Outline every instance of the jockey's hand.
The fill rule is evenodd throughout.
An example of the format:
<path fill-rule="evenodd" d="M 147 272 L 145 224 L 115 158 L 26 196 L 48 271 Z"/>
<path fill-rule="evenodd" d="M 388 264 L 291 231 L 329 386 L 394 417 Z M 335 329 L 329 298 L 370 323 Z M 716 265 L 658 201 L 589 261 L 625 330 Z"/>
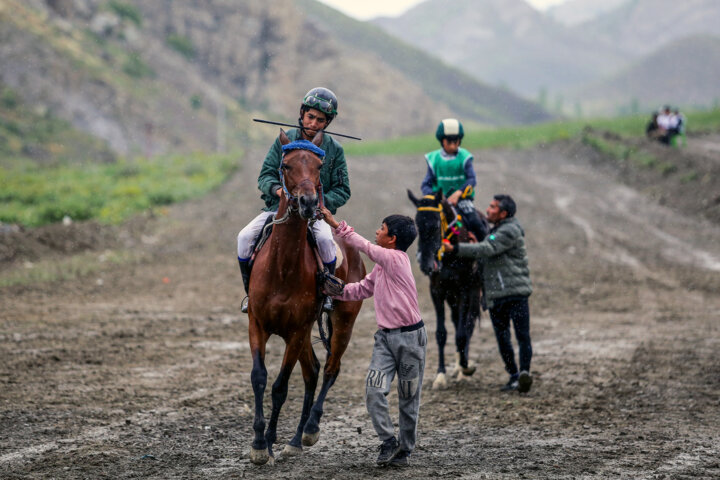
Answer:
<path fill-rule="evenodd" d="M 323 218 L 328 225 L 333 228 L 337 228 L 338 224 L 340 223 L 336 221 L 331 213 L 325 206 L 321 207 L 320 212 L 321 213 Z"/>
<path fill-rule="evenodd" d="M 282 187 L 281 187 L 277 189 L 275 193 L 277 196 L 281 198 L 282 197 L 283 189 Z"/>
<path fill-rule="evenodd" d="M 458 202 L 462 194 L 461 190 L 457 190 L 447 198 L 448 202 L 452 204 L 453 205 L 457 205 Z"/>
<path fill-rule="evenodd" d="M 468 231 L 469 242 L 472 243 L 477 243 L 478 241 L 478 240 L 474 233 L 470 231 Z"/>

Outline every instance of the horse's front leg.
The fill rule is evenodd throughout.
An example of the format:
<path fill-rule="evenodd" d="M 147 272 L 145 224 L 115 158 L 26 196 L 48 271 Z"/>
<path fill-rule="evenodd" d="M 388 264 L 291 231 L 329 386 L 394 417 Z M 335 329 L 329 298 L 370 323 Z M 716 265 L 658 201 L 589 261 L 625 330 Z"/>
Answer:
<path fill-rule="evenodd" d="M 317 398 L 312 408 L 302 436 L 302 444 L 306 446 L 313 446 L 319 438 L 320 430 L 319 423 L 323 414 L 324 402 L 329 391 L 339 375 L 342 357 L 350 340 L 355 317 L 359 308 L 340 304 L 332 314 L 333 330 L 330 342 L 330 349 L 331 353 L 327 358 L 323 373 L 323 382 Z"/>
<path fill-rule="evenodd" d="M 308 339 L 304 349 L 299 359 L 301 365 L 305 387 L 304 401 L 300 421 L 294 436 L 283 451 L 283 456 L 290 456 L 298 454 L 302 452 L 302 441 L 303 431 L 309 417 L 313 402 L 319 376 L 320 364 Z"/>
<path fill-rule="evenodd" d="M 286 347 L 284 356 L 279 375 L 273 385 L 271 394 L 272 400 L 272 411 L 265 437 L 267 444 L 268 452 L 270 457 L 274 458 L 272 447 L 277 438 L 276 432 L 277 424 L 282 406 L 286 401 L 290 376 L 299 357 L 304 348 L 303 343 L 309 332 L 298 332 L 286 342 Z"/>
<path fill-rule="evenodd" d="M 438 368 L 435 380 L 433 382 L 433 389 L 442 389 L 447 386 L 446 371 L 444 354 L 444 350 L 447 340 L 447 331 L 445 325 L 445 296 L 440 287 L 438 279 L 430 279 L 430 292 L 436 316 L 436 330 L 435 335 L 438 348 Z"/>
<path fill-rule="evenodd" d="M 458 380 L 462 380 L 466 376 L 471 376 L 477 368 L 469 365 L 469 353 L 470 341 L 474 328 L 474 317 L 472 314 L 472 303 L 470 295 L 466 293 L 462 295 L 458 298 L 457 307 L 454 313 L 457 317 L 455 321 L 456 329 L 456 343 L 458 359 Z"/>
<path fill-rule="evenodd" d="M 267 370 L 264 363 L 265 351 L 266 343 L 269 337 L 250 312 L 249 325 L 249 340 L 253 363 L 253 367 L 251 373 L 251 381 L 254 393 L 255 407 L 255 413 L 253 425 L 254 433 L 254 439 L 251 446 L 250 457 L 251 461 L 255 464 L 261 465 L 266 463 L 269 458 L 267 447 L 267 443 L 264 435 L 265 421 L 263 410 L 263 401 L 267 380 Z"/>

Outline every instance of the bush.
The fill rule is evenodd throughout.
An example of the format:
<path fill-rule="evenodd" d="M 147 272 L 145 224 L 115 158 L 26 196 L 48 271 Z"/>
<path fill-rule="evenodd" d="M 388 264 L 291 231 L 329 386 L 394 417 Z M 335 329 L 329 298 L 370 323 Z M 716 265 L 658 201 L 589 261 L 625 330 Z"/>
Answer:
<path fill-rule="evenodd" d="M 137 25 L 138 27 L 142 25 L 142 17 L 140 12 L 135 6 L 122 2 L 115 0 L 111 0 L 108 5 L 113 12 L 117 14 L 120 18 L 129 20 Z"/>
<path fill-rule="evenodd" d="M 136 78 L 149 77 L 154 76 L 154 71 L 142 60 L 138 54 L 131 54 L 126 61 L 123 66 L 123 72 L 132 77 Z"/>
<path fill-rule="evenodd" d="M 169 34 L 166 38 L 166 42 L 168 46 L 182 55 L 188 60 L 192 60 L 196 55 L 196 50 L 190 39 L 186 37 L 180 35 L 174 34 Z"/>

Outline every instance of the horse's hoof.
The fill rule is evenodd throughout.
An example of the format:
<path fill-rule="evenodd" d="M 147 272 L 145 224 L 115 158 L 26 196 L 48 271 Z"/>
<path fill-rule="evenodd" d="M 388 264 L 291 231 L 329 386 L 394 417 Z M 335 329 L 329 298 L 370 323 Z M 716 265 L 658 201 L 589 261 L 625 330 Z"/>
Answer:
<path fill-rule="evenodd" d="M 251 448 L 250 455 L 250 459 L 253 464 L 258 465 L 263 465 L 267 463 L 271 457 L 268 453 L 267 448 L 258 450 L 258 449 Z"/>
<path fill-rule="evenodd" d="M 467 376 L 471 376 L 475 373 L 476 369 L 476 366 L 472 366 L 468 365 L 470 366 L 461 369 L 463 375 Z"/>
<path fill-rule="evenodd" d="M 458 373 L 456 381 L 460 383 L 468 382 L 470 381 L 470 377 L 465 375 L 462 370 L 459 370 Z"/>
<path fill-rule="evenodd" d="M 320 435 L 320 431 L 311 434 L 307 433 L 303 433 L 302 438 L 302 445 L 307 446 L 313 446 L 318 440 Z"/>
<path fill-rule="evenodd" d="M 282 452 L 281 458 L 289 457 L 293 457 L 302 454 L 303 452 L 302 448 L 296 447 L 288 444 L 284 448 Z"/>
<path fill-rule="evenodd" d="M 432 385 L 433 390 L 441 390 L 446 388 L 447 386 L 447 382 L 445 373 L 438 373 Z"/>

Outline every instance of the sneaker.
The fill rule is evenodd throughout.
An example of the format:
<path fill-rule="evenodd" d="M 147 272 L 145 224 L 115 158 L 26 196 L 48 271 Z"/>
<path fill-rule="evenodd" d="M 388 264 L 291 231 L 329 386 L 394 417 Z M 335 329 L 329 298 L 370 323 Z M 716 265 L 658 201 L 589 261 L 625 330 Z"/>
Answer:
<path fill-rule="evenodd" d="M 389 464 L 390 466 L 397 467 L 403 467 L 408 465 L 408 458 L 410 453 L 404 450 L 399 450 L 395 456 L 392 459 Z"/>
<path fill-rule="evenodd" d="M 387 465 L 395 456 L 399 451 L 399 445 L 395 437 L 391 437 L 391 438 L 385 441 L 381 445 L 377 446 L 380 451 L 376 463 L 383 466 Z"/>
<path fill-rule="evenodd" d="M 508 382 L 504 386 L 499 389 L 502 391 L 514 391 L 518 389 L 519 384 L 518 377 L 517 375 L 512 375 L 514 376 L 511 376 Z"/>
<path fill-rule="evenodd" d="M 533 380 L 531 376 L 528 371 L 521 371 L 518 378 L 518 386 L 517 388 L 519 393 L 526 393 L 530 390 Z"/>

